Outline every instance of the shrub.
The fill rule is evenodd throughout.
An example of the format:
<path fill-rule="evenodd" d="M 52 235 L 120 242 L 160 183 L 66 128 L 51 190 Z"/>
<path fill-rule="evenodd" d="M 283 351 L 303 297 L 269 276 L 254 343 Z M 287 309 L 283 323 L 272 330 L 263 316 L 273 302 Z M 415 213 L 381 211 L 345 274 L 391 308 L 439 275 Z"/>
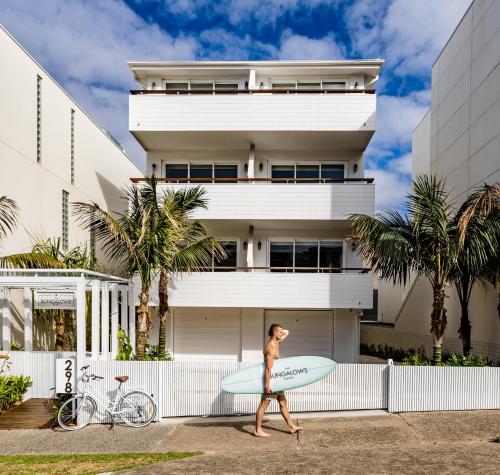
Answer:
<path fill-rule="evenodd" d="M 444 365 L 449 366 L 454 366 L 477 367 L 482 367 L 491 365 L 491 363 L 487 358 L 477 355 L 459 355 L 455 353 L 450 354 L 452 355 L 447 355 L 444 359 Z"/>
<path fill-rule="evenodd" d="M 159 347 L 158 345 L 154 345 L 146 344 L 145 347 L 144 361 L 160 361 L 159 352 Z M 170 361 L 174 360 L 170 352 L 166 351 L 166 353 L 165 358 L 161 359 L 163 361 Z M 133 360 L 137 357 L 134 355 Z"/>
<path fill-rule="evenodd" d="M 8 409 L 15 404 L 22 401 L 23 396 L 32 384 L 30 377 L 18 376 L 0 376 L 0 413 Z"/>
<path fill-rule="evenodd" d="M 407 349 L 399 347 L 393 347 L 386 344 L 380 344 L 376 346 L 372 344 L 371 345 L 361 344 L 360 347 L 360 354 L 375 356 L 387 359 L 390 358 L 397 362 L 401 362 L 410 357 L 419 354 L 425 356 L 425 348 L 421 347 L 417 348 L 411 348 Z"/>
<path fill-rule="evenodd" d="M 415 353 L 415 354 L 408 356 L 404 358 L 401 364 L 405 366 L 430 366 L 430 362 L 428 358 L 424 355 L 420 353 Z"/>
<path fill-rule="evenodd" d="M 116 358 L 117 360 L 126 361 L 133 359 L 133 352 L 129 337 L 125 333 L 120 327 L 117 335 L 118 339 L 118 353 Z"/>

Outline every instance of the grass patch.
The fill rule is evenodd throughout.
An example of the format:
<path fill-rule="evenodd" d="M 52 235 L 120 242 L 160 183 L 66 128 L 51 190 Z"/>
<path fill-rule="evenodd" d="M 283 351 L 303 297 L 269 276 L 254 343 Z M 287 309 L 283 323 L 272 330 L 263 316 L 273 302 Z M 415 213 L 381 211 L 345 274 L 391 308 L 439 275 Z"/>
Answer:
<path fill-rule="evenodd" d="M 134 453 L 98 454 L 52 455 L 10 455 L 0 456 L 0 473 L 12 475 L 37 474 L 83 474 L 88 475 L 131 468 L 180 459 L 201 454 L 203 452 L 168 452 L 166 453 Z"/>
<path fill-rule="evenodd" d="M 497 435 L 493 440 L 493 442 L 498 443 L 500 443 L 500 435 Z"/>

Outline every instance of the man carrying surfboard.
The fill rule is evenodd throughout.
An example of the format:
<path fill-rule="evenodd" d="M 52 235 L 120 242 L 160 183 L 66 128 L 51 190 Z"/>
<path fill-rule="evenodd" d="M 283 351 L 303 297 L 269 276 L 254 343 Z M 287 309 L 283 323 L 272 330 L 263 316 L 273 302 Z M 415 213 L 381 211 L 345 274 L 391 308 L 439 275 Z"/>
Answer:
<path fill-rule="evenodd" d="M 262 423 L 265 411 L 273 399 L 277 399 L 280 407 L 280 411 L 292 434 L 303 429 L 302 427 L 295 425 L 289 415 L 287 401 L 283 391 L 272 393 L 270 386 L 271 372 L 275 360 L 279 359 L 280 355 L 279 350 L 280 343 L 287 337 L 289 332 L 279 324 L 274 323 L 270 326 L 268 334 L 270 338 L 265 347 L 263 352 L 264 354 L 265 366 L 264 381 L 265 391 L 261 398 L 261 401 L 256 414 L 256 423 L 255 436 L 260 437 L 270 437 L 270 435 L 262 430 Z"/>

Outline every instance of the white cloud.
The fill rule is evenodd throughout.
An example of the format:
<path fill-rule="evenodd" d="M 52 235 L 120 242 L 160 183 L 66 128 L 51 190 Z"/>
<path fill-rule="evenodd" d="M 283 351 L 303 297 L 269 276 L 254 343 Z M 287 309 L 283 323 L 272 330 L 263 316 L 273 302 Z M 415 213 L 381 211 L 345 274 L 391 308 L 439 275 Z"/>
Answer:
<path fill-rule="evenodd" d="M 392 169 L 401 174 L 410 175 L 412 174 L 412 153 L 407 153 L 398 158 L 391 160 L 388 165 L 388 168 Z"/>
<path fill-rule="evenodd" d="M 319 60 L 324 59 L 341 59 L 345 56 L 344 47 L 336 42 L 333 34 L 328 35 L 320 39 L 315 39 L 300 35 L 294 34 L 289 30 L 286 30 L 281 37 L 281 43 L 278 54 L 278 59 L 315 59 Z"/>
<path fill-rule="evenodd" d="M 375 180 L 376 213 L 388 208 L 396 208 L 400 207 L 410 189 L 411 181 L 410 177 L 401 174 L 396 171 L 393 171 L 389 169 L 371 168 L 367 168 L 365 171 L 365 176 L 374 178 Z"/>
<path fill-rule="evenodd" d="M 67 0 L 63 2 L 56 0 L 24 0 L 20 2 L 0 0 L 3 24 L 13 35 L 65 88 L 70 90 L 76 100 L 95 117 L 96 121 L 109 130 L 127 147 L 130 155 L 141 167 L 144 163 L 144 154 L 134 143 L 129 133 L 126 118 L 128 114 L 126 103 L 128 99 L 128 89 L 134 86 L 132 75 L 126 64 L 127 59 L 194 59 L 197 42 L 192 38 L 183 36 L 173 37 L 164 32 L 157 25 L 146 23 L 120 0 L 108 0 L 104 2 L 79 0 Z"/>
<path fill-rule="evenodd" d="M 428 74 L 432 64 L 450 36 L 472 0 L 437 1 L 433 0 L 379 0 L 375 6 L 373 0 L 357 0 L 348 11 L 347 20 L 354 46 L 364 56 L 377 56 L 386 58 L 388 66 L 393 67 L 396 74 L 401 75 L 411 74 L 422 75 Z"/>

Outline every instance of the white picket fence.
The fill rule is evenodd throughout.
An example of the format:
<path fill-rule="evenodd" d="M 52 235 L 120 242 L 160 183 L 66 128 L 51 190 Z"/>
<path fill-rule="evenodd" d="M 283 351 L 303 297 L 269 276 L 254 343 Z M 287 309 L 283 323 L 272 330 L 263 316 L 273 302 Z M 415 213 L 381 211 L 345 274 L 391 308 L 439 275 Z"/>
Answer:
<path fill-rule="evenodd" d="M 350 364 L 339 364 L 336 370 L 328 377 L 311 385 L 287 392 L 290 408 L 294 412 L 377 409 L 387 409 L 392 412 L 491 409 L 500 409 L 500 368 L 407 367 L 388 365 Z M 115 376 L 127 374 L 130 378 L 123 388 L 139 387 L 144 389 L 158 401 L 160 417 L 220 415 L 254 413 L 259 400 L 259 395 L 232 395 L 220 391 L 220 380 L 226 375 L 244 367 L 249 364 L 227 361 L 128 362 L 99 360 L 87 358 L 78 361 L 78 368 L 89 363 L 91 372 L 103 376 L 104 380 L 95 382 L 97 388 L 111 399 L 117 387 Z M 34 352 L 11 352 L 11 374 L 23 374 L 31 377 L 34 383 L 26 397 L 53 397 L 55 384 L 55 359 L 74 355 L 74 353 Z M 273 402 L 269 410 L 278 412 L 277 403 Z M 100 414 L 100 421 L 105 421 L 105 414 Z"/>

